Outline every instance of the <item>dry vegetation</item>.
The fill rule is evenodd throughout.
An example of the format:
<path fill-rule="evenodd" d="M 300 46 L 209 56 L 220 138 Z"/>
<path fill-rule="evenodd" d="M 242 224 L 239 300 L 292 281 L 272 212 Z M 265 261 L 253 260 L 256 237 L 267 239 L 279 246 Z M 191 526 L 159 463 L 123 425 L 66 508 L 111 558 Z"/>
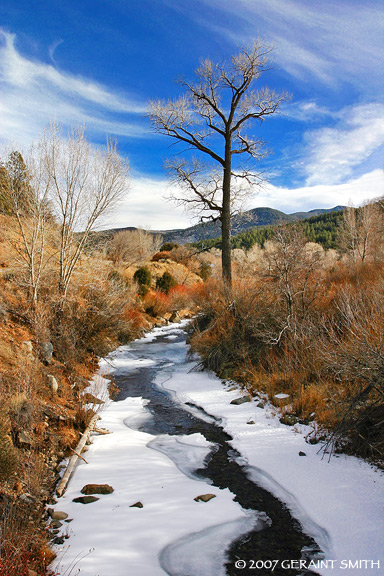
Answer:
<path fill-rule="evenodd" d="M 325 251 L 320 246 L 307 242 L 300 227 L 290 225 L 276 229 L 272 240 L 267 242 L 263 250 L 259 246 L 247 253 L 238 249 L 234 255 L 237 273 L 232 293 L 228 295 L 217 278 L 202 285 L 196 299 L 202 311 L 191 344 L 202 356 L 204 365 L 217 371 L 222 377 L 238 380 L 252 393 L 265 392 L 274 403 L 276 393 L 289 394 L 289 404 L 282 411 L 283 422 L 291 424 L 316 420 L 318 435 L 328 439 L 329 445 L 378 461 L 383 461 L 384 435 L 384 347 L 384 250 L 383 235 L 384 223 L 382 202 L 369 204 L 359 211 L 347 210 L 340 231 L 340 250 Z"/>
<path fill-rule="evenodd" d="M 71 454 L 93 413 L 83 396 L 83 391 L 97 367 L 98 358 L 141 335 L 152 326 L 167 323 L 169 319 L 190 315 L 192 284 L 203 280 L 192 271 L 199 270 L 199 263 L 189 256 L 183 263 L 170 259 L 150 261 L 160 247 L 159 239 L 143 231 L 119 237 L 119 255 L 112 251 L 110 241 L 92 247 L 93 235 L 76 234 L 73 228 L 65 231 L 64 219 L 47 202 L 47 190 L 42 199 L 33 187 L 28 167 L 21 156 L 15 152 L 6 163 L 0 163 L 0 515 L 0 576 L 26 576 L 47 574 L 54 555 L 49 545 L 55 534 L 47 527 L 46 505 L 50 503 L 59 477 L 60 463 L 63 457 Z M 142 290 L 132 276 L 139 265 L 147 266 L 152 270 L 151 285 Z M 60 194 L 73 200 L 77 190 L 61 188 Z M 76 136 L 72 150 L 85 145 L 81 134 Z M 120 171 L 118 160 L 113 149 L 109 156 Z M 133 264 L 132 258 L 139 245 L 140 253 Z M 84 214 L 67 215 L 75 220 Z"/>

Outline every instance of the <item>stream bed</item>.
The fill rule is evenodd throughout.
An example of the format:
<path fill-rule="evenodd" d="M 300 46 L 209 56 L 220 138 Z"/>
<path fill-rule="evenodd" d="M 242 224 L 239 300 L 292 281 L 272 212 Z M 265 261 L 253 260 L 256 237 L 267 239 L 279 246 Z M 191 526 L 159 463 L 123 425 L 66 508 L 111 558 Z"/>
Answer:
<path fill-rule="evenodd" d="M 287 507 L 271 494 L 250 479 L 245 466 L 241 462 L 241 455 L 230 446 L 232 438 L 220 427 L 220 422 L 211 417 L 200 408 L 190 403 L 181 403 L 161 385 L 169 379 L 169 373 L 177 372 L 178 366 L 187 362 L 186 334 L 180 329 L 175 333 L 161 334 L 150 343 L 143 344 L 139 341 L 131 345 L 131 351 L 142 360 L 156 359 L 155 365 L 135 368 L 134 373 L 125 374 L 123 370 L 117 372 L 114 379 L 118 389 L 116 402 L 135 396 L 143 398 L 147 401 L 146 408 L 151 417 L 140 422 L 134 419 L 127 419 L 124 424 L 157 437 L 202 434 L 214 447 L 205 459 L 203 466 L 192 472 L 196 477 L 222 489 L 227 488 L 234 494 L 234 498 L 244 509 L 258 511 L 259 521 L 256 528 L 243 535 L 230 545 L 226 566 L 227 575 L 236 575 L 244 573 L 242 568 L 236 568 L 236 561 L 240 559 L 249 567 L 263 564 L 263 573 L 278 573 L 278 571 L 265 568 L 270 560 L 298 560 L 321 556 L 319 548 L 315 541 L 303 532 L 299 522 L 293 518 Z M 160 442 L 156 440 L 150 443 L 148 447 L 165 452 L 172 460 L 175 456 L 172 444 L 167 448 Z M 286 576 L 301 574 L 316 574 L 309 570 L 283 569 Z M 163 568 L 167 569 L 165 558 L 166 554 L 162 553 Z M 176 466 L 180 457 L 176 456 L 175 460 Z M 176 573 L 166 571 L 172 576 L 176 576 Z"/>
<path fill-rule="evenodd" d="M 222 382 L 212 373 L 197 371 L 198 358 L 190 358 L 184 326 L 172 325 L 156 329 L 144 337 L 118 349 L 102 362 L 100 372 L 93 380 L 90 392 L 102 396 L 108 383 L 103 374 L 113 373 L 116 392 L 113 401 L 104 396 L 106 402 L 101 412 L 100 426 L 109 430 L 111 434 L 94 434 L 83 461 L 79 462 L 63 497 L 59 499 L 55 509 L 67 512 L 69 522 L 63 525 L 64 545 L 57 547 L 58 556 L 55 568 L 61 576 L 220 576 L 237 576 L 244 574 L 291 576 L 345 574 L 342 562 L 347 558 L 371 557 L 373 569 L 380 558 L 384 526 L 383 475 L 357 459 L 345 456 L 323 460 L 317 448 L 305 442 L 306 429 L 284 427 L 268 405 L 263 409 L 254 401 L 236 405 L 231 401 L 242 396 L 241 389 Z M 114 491 L 87 505 L 77 503 L 83 486 L 90 483 L 111 485 Z"/>

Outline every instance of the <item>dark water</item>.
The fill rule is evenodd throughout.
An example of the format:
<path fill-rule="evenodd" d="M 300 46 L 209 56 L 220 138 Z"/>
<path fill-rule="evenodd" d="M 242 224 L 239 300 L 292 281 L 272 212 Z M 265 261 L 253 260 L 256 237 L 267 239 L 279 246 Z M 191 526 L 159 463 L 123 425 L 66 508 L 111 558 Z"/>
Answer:
<path fill-rule="evenodd" d="M 284 560 L 299 560 L 303 557 L 302 548 L 312 549 L 315 555 L 319 548 L 315 541 L 303 532 L 298 521 L 293 518 L 285 505 L 267 491 L 256 484 L 248 478 L 245 468 L 235 460 L 241 455 L 230 446 L 231 437 L 221 427 L 219 422 L 207 422 L 195 416 L 188 410 L 191 406 L 184 405 L 174 400 L 171 394 L 154 384 L 154 379 L 159 373 L 164 374 L 163 382 L 167 380 L 167 376 L 186 360 L 185 334 L 178 329 L 176 338 L 170 340 L 164 333 L 151 342 L 137 341 L 131 345 L 130 349 L 137 358 L 155 360 L 155 365 L 149 366 L 137 367 L 133 373 L 118 372 L 115 377 L 116 383 L 119 391 L 115 401 L 138 396 L 150 401 L 146 407 L 153 417 L 135 427 L 140 430 L 156 436 L 164 434 L 173 435 L 185 435 L 200 433 L 210 442 L 216 444 L 217 450 L 212 452 L 206 460 L 204 468 L 196 470 L 196 475 L 222 489 L 227 488 L 236 495 L 235 500 L 245 509 L 265 512 L 272 522 L 261 530 L 256 530 L 247 534 L 232 544 L 226 569 L 228 576 L 251 574 L 262 576 L 269 574 L 292 576 L 316 574 L 306 569 L 282 568 L 280 563 Z M 280 560 L 274 570 L 268 568 L 268 563 L 260 564 L 264 560 Z M 246 561 L 246 568 L 240 570 L 234 566 L 237 559 Z M 256 568 L 256 561 L 264 568 Z M 133 428 L 132 422 L 126 422 Z"/>

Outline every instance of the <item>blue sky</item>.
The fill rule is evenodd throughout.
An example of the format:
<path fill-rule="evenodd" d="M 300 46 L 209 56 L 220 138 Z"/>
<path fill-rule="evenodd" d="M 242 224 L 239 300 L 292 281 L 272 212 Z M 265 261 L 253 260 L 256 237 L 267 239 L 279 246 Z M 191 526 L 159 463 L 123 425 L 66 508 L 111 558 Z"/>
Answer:
<path fill-rule="evenodd" d="M 265 140 L 271 153 L 260 165 L 269 183 L 249 200 L 248 207 L 268 206 L 290 212 L 353 202 L 356 206 L 366 199 L 384 195 L 384 5 L 382 0 L 119 0 L 66 1 L 50 0 L 23 1 L 2 0 L 0 8 L 0 140 L 21 148 L 38 139 L 44 127 L 53 119 L 69 126 L 84 124 L 90 140 L 96 144 L 102 143 L 107 133 L 118 138 L 120 151 L 129 157 L 131 168 L 131 192 L 108 225 L 149 226 L 153 229 L 184 227 L 191 223 L 191 216 L 164 200 L 168 186 L 163 168 L 164 160 L 174 152 L 167 138 L 152 133 L 146 115 L 149 99 L 176 97 L 181 91 L 175 80 L 180 77 L 191 78 L 201 59 L 207 57 L 217 61 L 235 54 L 240 46 L 259 36 L 273 47 L 274 68 L 262 77 L 260 85 L 291 92 L 292 100 L 283 106 L 283 113 L 258 126 L 256 134 Z"/>

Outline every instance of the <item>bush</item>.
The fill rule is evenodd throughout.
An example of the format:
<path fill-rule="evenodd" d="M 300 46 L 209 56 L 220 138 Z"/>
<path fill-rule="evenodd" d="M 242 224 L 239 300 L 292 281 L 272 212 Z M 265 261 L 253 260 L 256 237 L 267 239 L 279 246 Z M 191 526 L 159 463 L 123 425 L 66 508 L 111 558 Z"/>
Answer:
<path fill-rule="evenodd" d="M 175 278 L 168 272 L 164 272 L 164 273 L 161 277 L 157 279 L 156 284 L 156 288 L 162 292 L 163 292 L 168 295 L 169 290 L 177 286 L 177 282 Z"/>
<path fill-rule="evenodd" d="M 152 258 L 152 262 L 157 262 L 161 260 L 171 259 L 172 257 L 170 252 L 168 251 L 159 251 L 161 252 L 157 252 Z"/>
<path fill-rule="evenodd" d="M 199 275 L 203 280 L 204 281 L 208 280 L 208 278 L 210 278 L 212 274 L 212 267 L 210 263 L 204 261 L 200 263 L 199 271 Z"/>
<path fill-rule="evenodd" d="M 0 482 L 8 480 L 15 471 L 18 463 L 18 451 L 13 445 L 10 435 L 10 423 L 7 415 L 2 411 L 0 414 Z"/>
<path fill-rule="evenodd" d="M 169 297 L 165 293 L 156 291 L 151 291 L 147 293 L 143 299 L 143 305 L 146 313 L 153 317 L 157 317 L 162 316 L 171 310 L 171 303 Z"/>
<path fill-rule="evenodd" d="M 133 277 L 136 282 L 141 286 L 150 286 L 152 281 L 152 275 L 150 269 L 147 267 L 140 267 L 135 272 Z"/>
<path fill-rule="evenodd" d="M 169 252 L 174 249 L 178 248 L 180 246 L 176 243 L 172 242 L 166 242 L 160 247 L 160 251 L 164 251 Z"/>

